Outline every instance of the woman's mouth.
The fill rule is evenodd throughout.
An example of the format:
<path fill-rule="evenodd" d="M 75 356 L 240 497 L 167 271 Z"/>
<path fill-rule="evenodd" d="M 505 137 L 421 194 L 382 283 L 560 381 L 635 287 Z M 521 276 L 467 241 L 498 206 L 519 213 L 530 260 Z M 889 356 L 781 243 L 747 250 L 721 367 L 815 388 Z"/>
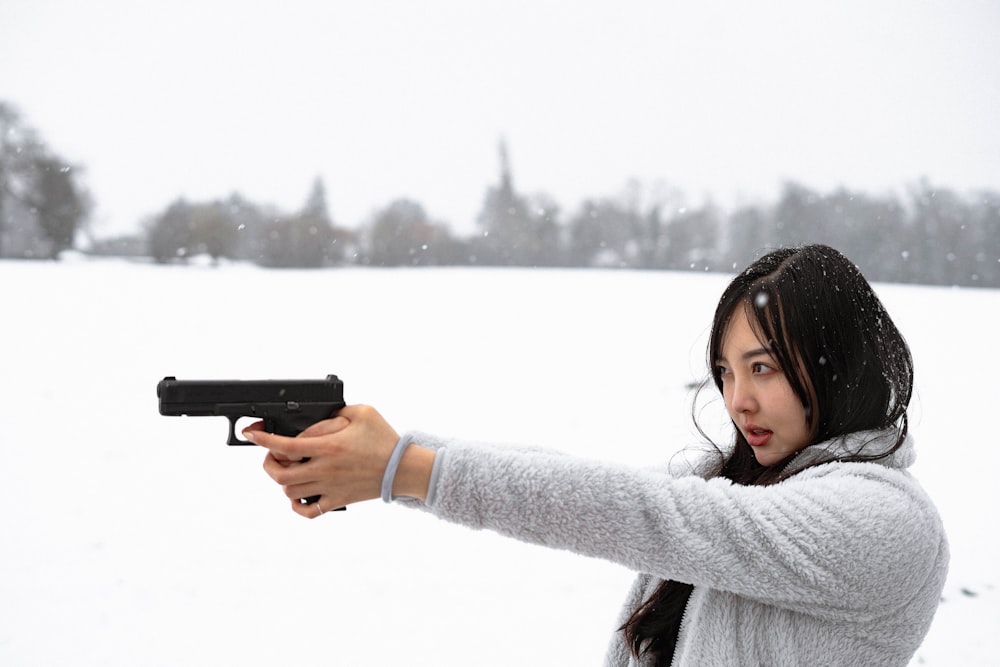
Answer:
<path fill-rule="evenodd" d="M 760 447 L 766 444 L 774 433 L 770 430 L 755 428 L 745 430 L 744 434 L 747 441 L 752 447 Z"/>

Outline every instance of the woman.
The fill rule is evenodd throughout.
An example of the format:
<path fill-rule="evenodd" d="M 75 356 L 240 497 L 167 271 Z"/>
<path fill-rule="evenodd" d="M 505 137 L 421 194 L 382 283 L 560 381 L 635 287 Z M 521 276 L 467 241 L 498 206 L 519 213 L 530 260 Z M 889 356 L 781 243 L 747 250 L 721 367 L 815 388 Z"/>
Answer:
<path fill-rule="evenodd" d="M 269 450 L 264 469 L 284 488 L 296 513 L 312 518 L 338 506 L 378 497 L 415 506 L 450 521 L 617 562 L 639 572 L 606 655 L 607 665 L 907 665 L 928 630 L 946 578 L 948 554 L 944 531 L 933 504 L 906 470 L 915 457 L 905 415 L 912 391 L 912 361 L 907 345 L 864 277 L 843 255 L 828 247 L 815 245 L 771 252 L 736 277 L 722 295 L 715 314 L 708 351 L 712 376 L 734 425 L 734 440 L 683 471 L 649 471 L 577 459 L 550 451 L 454 442 L 424 433 L 399 434 L 371 407 L 350 406 L 292 439 L 262 432 L 256 424 L 245 435 Z"/>

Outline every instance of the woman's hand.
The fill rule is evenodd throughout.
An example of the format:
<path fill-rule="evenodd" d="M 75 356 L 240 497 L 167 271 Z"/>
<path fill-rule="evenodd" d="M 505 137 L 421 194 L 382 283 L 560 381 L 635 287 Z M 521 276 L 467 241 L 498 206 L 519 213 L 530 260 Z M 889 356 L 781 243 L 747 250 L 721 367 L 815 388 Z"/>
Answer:
<path fill-rule="evenodd" d="M 262 422 L 255 423 L 242 432 L 248 440 L 269 450 L 264 462 L 264 469 L 272 479 L 282 486 L 296 513 L 311 518 L 318 517 L 324 512 L 351 504 L 380 497 L 382 480 L 389 457 L 399 438 L 398 434 L 373 407 L 355 405 L 342 408 L 335 417 L 314 424 L 293 438 L 264 432 Z M 425 498 L 435 452 L 411 444 L 400 463 L 393 489 L 394 494 Z M 305 504 L 302 499 L 320 496 L 317 502 Z"/>

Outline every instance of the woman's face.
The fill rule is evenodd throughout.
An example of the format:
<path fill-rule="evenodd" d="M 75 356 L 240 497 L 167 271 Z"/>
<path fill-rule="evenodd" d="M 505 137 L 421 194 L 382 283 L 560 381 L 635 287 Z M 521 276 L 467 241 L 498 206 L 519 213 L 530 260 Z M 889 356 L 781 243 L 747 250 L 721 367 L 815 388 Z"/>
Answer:
<path fill-rule="evenodd" d="M 727 330 L 722 340 L 721 357 L 714 362 L 722 382 L 725 405 L 732 420 L 752 447 L 758 463 L 769 466 L 802 449 L 809 443 L 810 433 L 803 404 L 791 387 L 784 373 L 772 356 L 767 346 L 758 340 L 743 309 L 738 307 L 731 317 Z"/>

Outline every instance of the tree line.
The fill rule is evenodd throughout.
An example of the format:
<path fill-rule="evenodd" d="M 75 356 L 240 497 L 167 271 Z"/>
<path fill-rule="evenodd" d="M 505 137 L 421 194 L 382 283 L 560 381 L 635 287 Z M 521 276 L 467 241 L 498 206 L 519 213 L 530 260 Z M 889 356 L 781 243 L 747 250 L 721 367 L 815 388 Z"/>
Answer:
<path fill-rule="evenodd" d="M 505 144 L 501 143 L 499 178 L 486 191 L 472 234 L 456 235 L 446 223 L 433 219 L 418 201 L 400 198 L 377 210 L 371 218 L 351 229 L 331 219 L 323 181 L 317 177 L 300 211 L 286 212 L 235 194 L 206 203 L 178 199 L 144 221 L 138 234 L 91 242 L 89 253 L 141 256 L 160 263 L 186 263 L 199 256 L 249 262 L 269 267 L 404 266 L 479 266 L 588 267 L 729 272 L 742 268 L 768 247 L 821 241 L 838 248 L 854 260 L 870 279 L 878 281 L 1000 287 L 1000 193 L 989 190 L 965 195 L 921 180 L 900 194 L 871 194 L 846 188 L 821 193 L 795 182 L 786 183 L 774 202 L 745 204 L 727 212 L 710 201 L 689 207 L 680 193 L 660 189 L 650 194 L 633 181 L 619 195 L 586 199 L 574 211 L 566 212 L 546 194 L 526 195 L 515 189 Z M 59 252 L 73 246 L 90 206 L 76 169 L 59 161 L 5 105 L 0 108 L 0 256 L 58 257 Z"/>
<path fill-rule="evenodd" d="M 853 259 L 870 279 L 878 281 L 1000 287 L 1000 192 L 987 191 L 966 195 L 922 181 L 909 187 L 903 197 L 894 194 L 874 195 L 843 188 L 823 194 L 795 182 L 786 183 L 774 203 L 744 205 L 728 213 L 710 202 L 693 207 L 683 205 L 683 197 L 674 191 L 648 196 L 633 182 L 618 196 L 588 199 L 567 216 L 548 195 L 523 195 L 515 189 L 505 149 L 501 144 L 499 180 L 486 191 L 473 234 L 456 236 L 447 224 L 433 220 L 419 202 L 400 198 L 377 211 L 368 222 L 353 230 L 333 224 L 328 214 L 324 185 L 317 178 L 302 210 L 290 215 L 250 203 L 238 195 L 211 203 L 191 204 L 179 199 L 145 225 L 145 246 L 158 262 L 183 262 L 193 255 L 243 260 L 274 267 L 377 266 L 473 266 L 594 267 L 666 270 L 733 271 L 747 265 L 767 247 L 817 242 L 833 245 Z"/>

